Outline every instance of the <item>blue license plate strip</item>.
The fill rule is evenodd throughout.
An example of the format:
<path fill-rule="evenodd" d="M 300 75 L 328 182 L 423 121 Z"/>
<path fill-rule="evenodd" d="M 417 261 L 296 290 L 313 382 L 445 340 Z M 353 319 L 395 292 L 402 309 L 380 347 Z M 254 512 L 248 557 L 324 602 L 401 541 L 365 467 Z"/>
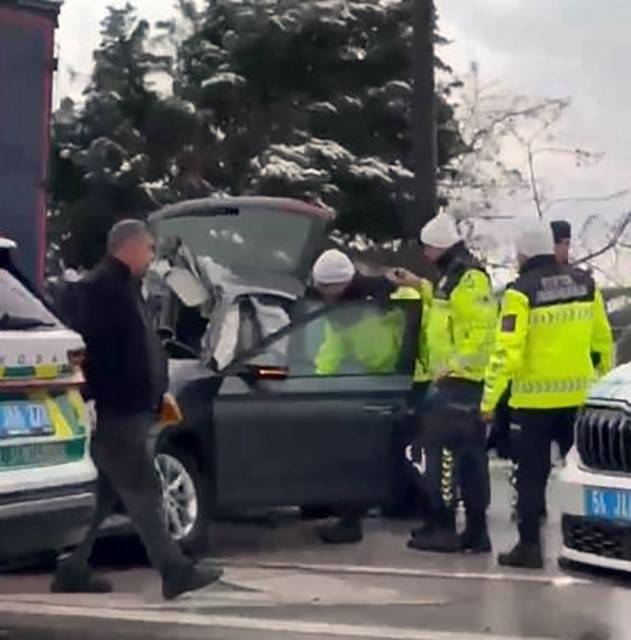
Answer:
<path fill-rule="evenodd" d="M 584 504 L 585 514 L 589 517 L 612 521 L 622 521 L 631 522 L 631 491 L 616 489 L 589 487 L 585 487 L 584 492 Z"/>
<path fill-rule="evenodd" d="M 0 402 L 0 439 L 21 437 L 48 436 L 54 434 L 54 428 L 48 411 L 44 403 L 28 401 L 17 401 L 13 402 Z"/>

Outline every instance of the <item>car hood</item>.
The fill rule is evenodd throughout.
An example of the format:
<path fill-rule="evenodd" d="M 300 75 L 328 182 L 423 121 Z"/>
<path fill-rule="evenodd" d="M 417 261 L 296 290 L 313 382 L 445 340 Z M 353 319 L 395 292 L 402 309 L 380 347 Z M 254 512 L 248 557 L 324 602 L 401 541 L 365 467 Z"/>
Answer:
<path fill-rule="evenodd" d="M 588 402 L 590 404 L 606 404 L 623 405 L 627 408 L 631 409 L 631 362 L 614 369 L 594 384 L 590 392 Z"/>

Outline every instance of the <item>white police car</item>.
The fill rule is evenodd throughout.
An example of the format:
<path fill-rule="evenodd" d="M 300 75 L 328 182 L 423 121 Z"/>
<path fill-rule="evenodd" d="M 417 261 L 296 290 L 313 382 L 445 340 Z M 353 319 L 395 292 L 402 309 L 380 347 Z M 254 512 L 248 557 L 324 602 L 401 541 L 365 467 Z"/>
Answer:
<path fill-rule="evenodd" d="M 79 336 L 62 325 L 22 277 L 11 260 L 11 250 L 16 246 L 11 241 L 0 239 L 0 563 L 50 550 L 60 550 L 78 543 L 94 505 L 93 486 L 96 473 L 88 454 L 89 418 L 79 391 L 83 380 L 78 366 L 83 352 L 83 343 Z"/>
<path fill-rule="evenodd" d="M 613 370 L 593 387 L 585 407 L 581 410 L 576 423 L 576 445 L 568 456 L 566 466 L 561 474 L 563 502 L 562 527 L 563 533 L 562 564 L 575 563 L 631 572 L 631 364 L 626 364 Z"/>

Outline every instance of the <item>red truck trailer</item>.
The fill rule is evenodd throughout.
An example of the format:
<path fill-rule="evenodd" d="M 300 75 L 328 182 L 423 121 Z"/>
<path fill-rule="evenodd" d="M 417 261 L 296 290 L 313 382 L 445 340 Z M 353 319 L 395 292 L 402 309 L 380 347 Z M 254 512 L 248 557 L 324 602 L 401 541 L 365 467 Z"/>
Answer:
<path fill-rule="evenodd" d="M 52 80 L 56 64 L 54 49 L 54 34 L 62 0 L 0 0 L 0 235 L 16 241 L 18 245 L 18 260 L 29 279 L 40 286 L 43 282 L 46 244 L 46 185 L 50 143 Z"/>

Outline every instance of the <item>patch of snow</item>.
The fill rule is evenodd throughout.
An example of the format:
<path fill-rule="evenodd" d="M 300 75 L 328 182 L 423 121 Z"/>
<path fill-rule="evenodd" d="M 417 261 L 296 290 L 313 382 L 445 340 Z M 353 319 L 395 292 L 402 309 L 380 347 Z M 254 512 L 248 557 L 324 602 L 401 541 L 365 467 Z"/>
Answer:
<path fill-rule="evenodd" d="M 232 85 L 236 87 L 244 85 L 246 81 L 244 77 L 232 72 L 225 71 L 216 74 L 213 76 L 205 80 L 201 83 L 202 88 L 206 88 L 225 84 Z"/>
<path fill-rule="evenodd" d="M 182 101 L 178 103 L 181 108 L 187 113 L 193 115 L 197 112 L 195 105 L 191 102 L 187 101 Z"/>
<path fill-rule="evenodd" d="M 329 102 L 318 102 L 312 104 L 308 106 L 307 110 L 311 112 L 319 113 L 323 113 L 336 114 L 337 112 L 337 107 Z"/>
<path fill-rule="evenodd" d="M 209 132 L 212 134 L 216 141 L 221 142 L 226 138 L 226 135 L 224 131 L 219 127 L 211 124 L 210 126 L 209 124 Z"/>
<path fill-rule="evenodd" d="M 309 150 L 330 162 L 352 162 L 355 158 L 353 154 L 340 144 L 334 141 L 314 138 L 311 142 L 304 145 L 309 148 Z"/>
<path fill-rule="evenodd" d="M 390 166 L 390 170 L 393 175 L 400 179 L 414 179 L 414 172 L 411 170 L 405 167 L 399 162 L 398 162 Z"/>
<path fill-rule="evenodd" d="M 386 163 L 382 160 L 376 157 L 362 158 L 357 164 L 353 164 L 350 168 L 350 173 L 358 179 L 369 180 L 377 180 L 382 182 L 387 185 L 392 185 L 393 181 L 391 174 L 391 166 Z"/>
<path fill-rule="evenodd" d="M 365 49 L 361 47 L 353 47 L 351 46 L 346 48 L 342 55 L 342 58 L 348 60 L 363 61 L 366 57 L 367 53 Z"/>
<path fill-rule="evenodd" d="M 359 108 L 363 108 L 363 102 L 358 98 L 354 96 L 348 95 L 344 95 L 338 100 L 342 105 L 352 107 Z"/>
<path fill-rule="evenodd" d="M 261 177 L 269 179 L 272 178 L 283 179 L 289 182 L 299 183 L 312 180 L 327 179 L 329 175 L 325 171 L 312 168 L 306 168 L 294 162 L 278 157 L 274 157 L 262 168 L 260 173 Z"/>
<path fill-rule="evenodd" d="M 157 190 L 166 188 L 169 185 L 165 179 L 156 180 L 151 182 L 143 182 L 141 186 L 144 188 L 151 190 Z"/>
<path fill-rule="evenodd" d="M 412 94 L 413 89 L 411 83 L 401 80 L 394 80 L 387 83 L 384 87 L 386 91 L 391 92 L 395 92 L 401 95 L 407 96 Z"/>
<path fill-rule="evenodd" d="M 200 43 L 199 48 L 202 53 L 215 56 L 219 56 L 223 53 L 223 49 L 213 43 L 204 40 Z"/>

